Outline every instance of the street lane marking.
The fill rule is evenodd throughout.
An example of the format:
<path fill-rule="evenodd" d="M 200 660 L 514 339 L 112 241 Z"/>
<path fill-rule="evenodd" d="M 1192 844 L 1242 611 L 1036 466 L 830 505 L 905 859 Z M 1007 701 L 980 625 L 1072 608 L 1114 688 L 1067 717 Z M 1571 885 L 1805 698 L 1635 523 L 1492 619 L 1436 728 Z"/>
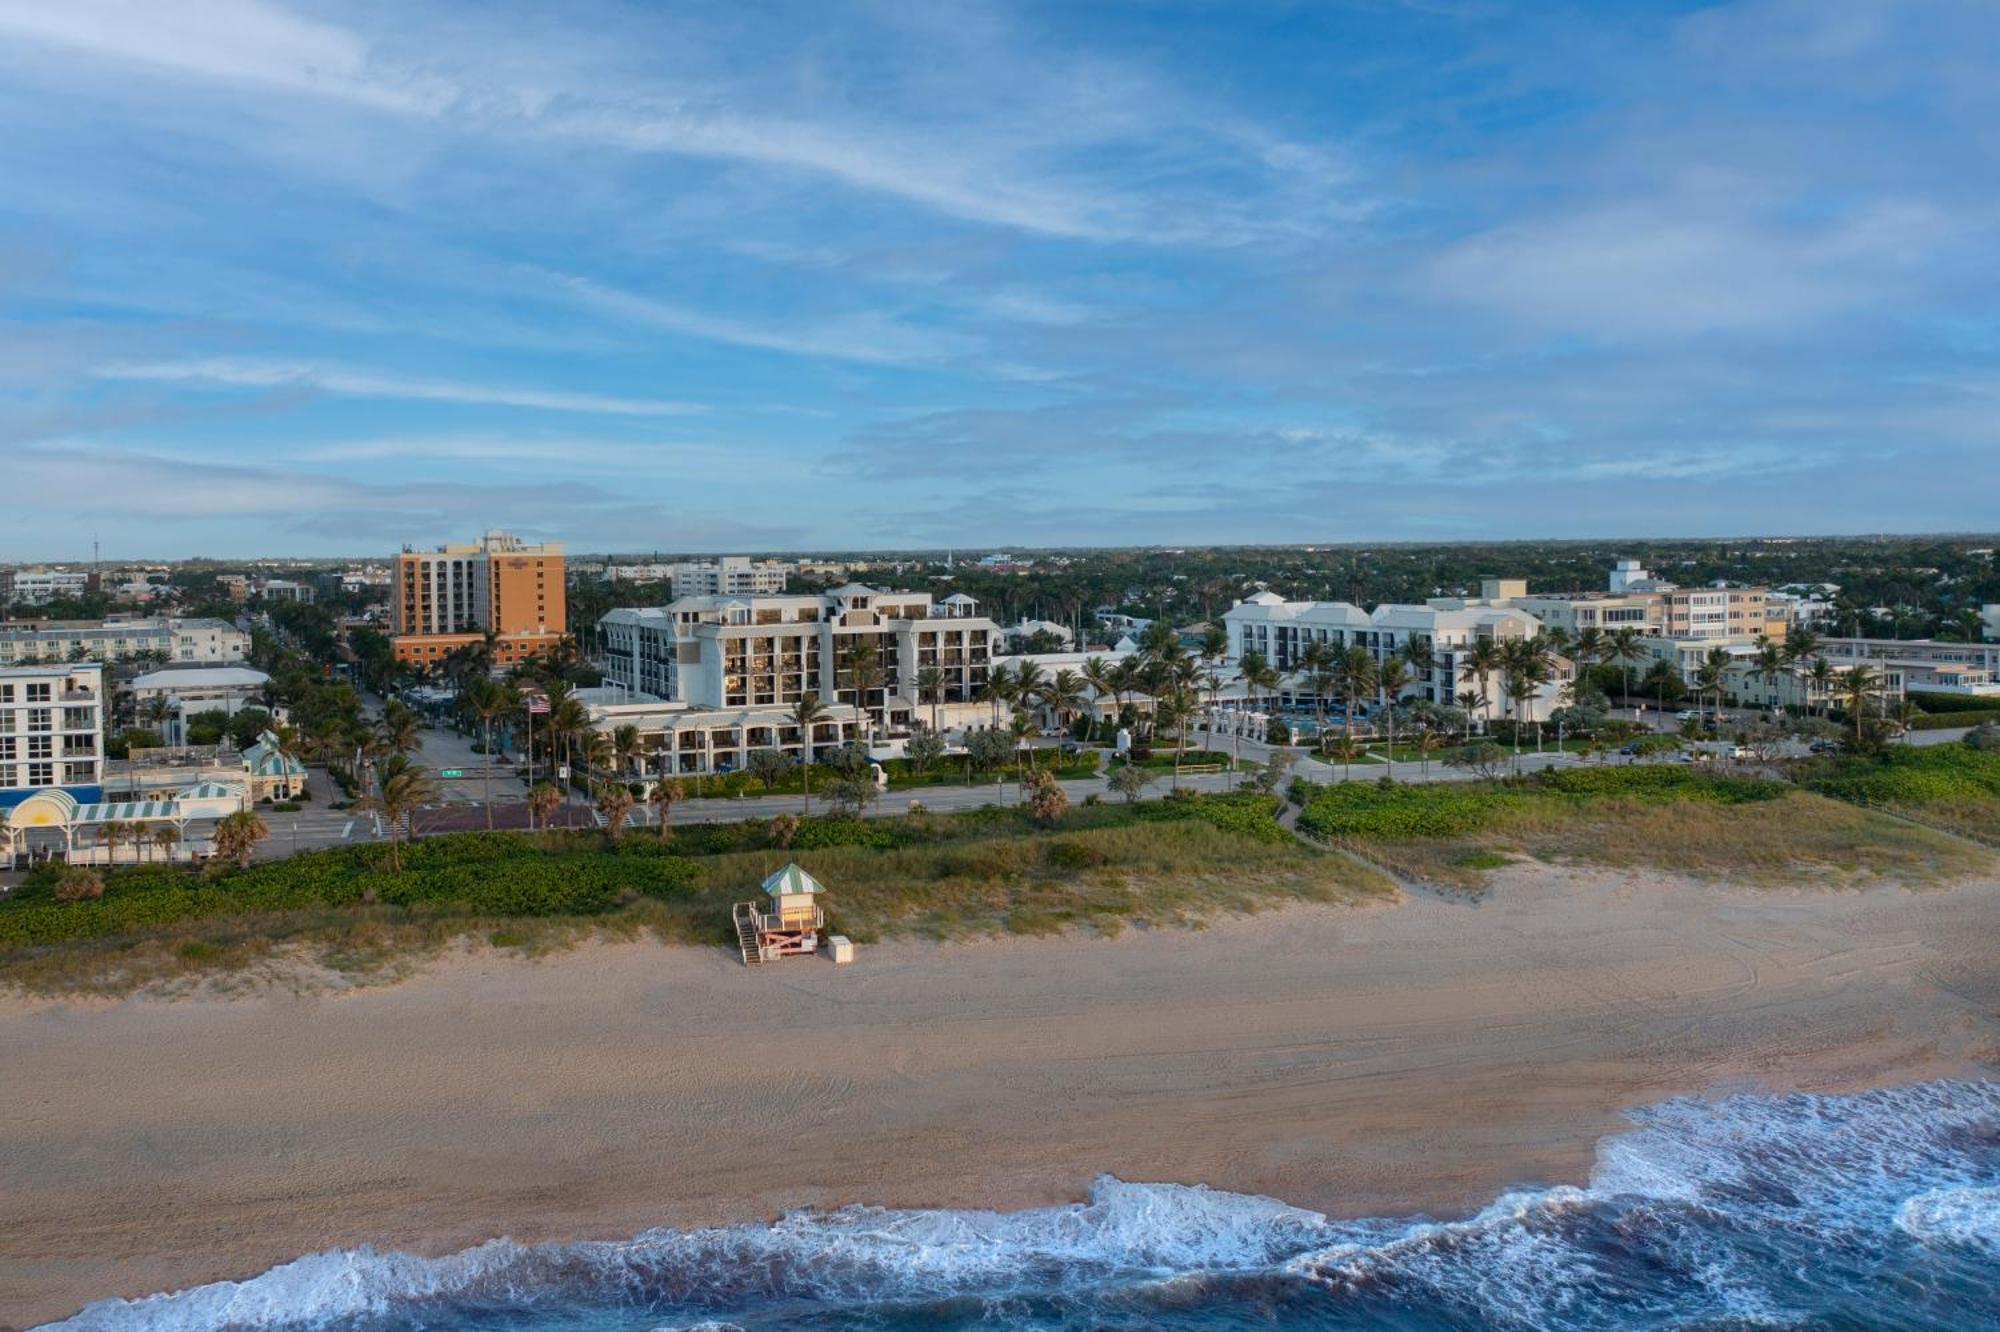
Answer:
<path fill-rule="evenodd" d="M 344 825 L 340 833 L 340 839 L 347 840 L 350 836 L 354 826 L 354 820 L 349 818 Z"/>

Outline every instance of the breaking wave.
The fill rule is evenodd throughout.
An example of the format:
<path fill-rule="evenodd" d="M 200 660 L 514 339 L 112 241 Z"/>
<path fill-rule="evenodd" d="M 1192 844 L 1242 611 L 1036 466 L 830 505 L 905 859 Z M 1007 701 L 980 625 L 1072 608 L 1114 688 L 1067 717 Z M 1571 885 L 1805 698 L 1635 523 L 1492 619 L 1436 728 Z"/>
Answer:
<path fill-rule="evenodd" d="M 1634 1113 L 1634 1129 L 1602 1142 L 1589 1187 L 1510 1192 L 1467 1220 L 1385 1219 L 1339 1221 L 1274 1200 L 1185 1185 L 1096 1180 L 1086 1203 L 1018 1212 L 860 1208 L 790 1215 L 772 1224 L 644 1233 L 628 1241 L 527 1246 L 499 1239 L 438 1260 L 357 1248 L 309 1255 L 249 1279 L 91 1306 L 56 1327 L 68 1332 L 394 1332 L 520 1329 L 524 1332 L 704 1332 L 850 1328 L 1287 1327 L 1726 1328 L 1846 1325 L 1959 1328 L 1995 1325 L 1988 1295 L 2000 1282 L 2000 1082 L 1943 1082 L 1851 1095 L 1675 1100 Z"/>

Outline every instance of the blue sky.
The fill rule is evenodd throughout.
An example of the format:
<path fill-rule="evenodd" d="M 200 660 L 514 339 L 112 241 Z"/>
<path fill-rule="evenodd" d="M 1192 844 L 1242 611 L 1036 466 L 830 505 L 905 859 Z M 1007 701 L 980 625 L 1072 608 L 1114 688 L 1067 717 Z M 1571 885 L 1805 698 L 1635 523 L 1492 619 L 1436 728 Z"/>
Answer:
<path fill-rule="evenodd" d="M 0 0 L 0 464 L 11 477 L 0 559 L 155 555 L 371 552 L 504 526 L 592 550 L 979 546 L 1992 529 L 2000 513 L 2000 8 L 1985 0 L 1504 3 L 1500 0 L 999 4 L 331 3 L 285 0 Z"/>

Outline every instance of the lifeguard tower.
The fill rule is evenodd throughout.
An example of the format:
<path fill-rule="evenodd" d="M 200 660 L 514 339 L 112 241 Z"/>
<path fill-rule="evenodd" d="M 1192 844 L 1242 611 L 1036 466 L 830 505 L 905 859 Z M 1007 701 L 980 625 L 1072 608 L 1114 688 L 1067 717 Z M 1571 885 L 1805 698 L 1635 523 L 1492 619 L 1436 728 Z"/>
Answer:
<path fill-rule="evenodd" d="M 816 900 L 826 889 L 794 862 L 766 877 L 761 886 L 769 901 L 768 910 L 760 910 L 757 902 L 739 902 L 733 909 L 739 943 L 745 964 L 751 967 L 786 956 L 809 954 L 818 950 L 826 916 Z"/>

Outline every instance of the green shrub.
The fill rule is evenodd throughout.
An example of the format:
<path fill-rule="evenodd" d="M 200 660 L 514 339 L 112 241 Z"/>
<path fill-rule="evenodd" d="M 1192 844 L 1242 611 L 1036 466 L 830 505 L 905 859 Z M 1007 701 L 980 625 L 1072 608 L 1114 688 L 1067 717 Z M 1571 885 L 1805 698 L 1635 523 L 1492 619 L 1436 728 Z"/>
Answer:
<path fill-rule="evenodd" d="M 1962 712 L 1981 712 L 1995 710 L 1994 700 L 1990 697 L 1929 691 L 1910 691 L 1907 697 L 1926 713 L 1939 714 Z"/>
<path fill-rule="evenodd" d="M 1549 769 L 1537 777 L 1541 785 L 1570 796 L 1661 798 L 1706 800 L 1729 804 L 1772 799 L 1782 794 L 1785 788 L 1777 782 L 1744 777 L 1713 775 L 1684 767 L 1660 764 Z"/>
<path fill-rule="evenodd" d="M 2000 722 L 2000 708 L 1991 707 L 1990 700 L 1980 700 L 1988 705 L 1978 709 L 1966 709 L 1950 712 L 1921 714 L 1910 718 L 1907 723 L 1909 729 L 1918 731 L 1953 729 L 1974 726 L 1990 722 Z"/>
<path fill-rule="evenodd" d="M 1523 801 L 1520 795 L 1491 787 L 1466 784 L 1386 787 L 1359 783 L 1339 783 L 1314 791 L 1299 817 L 1299 827 L 1320 837 L 1360 836 L 1390 838 L 1463 836 L 1484 828 L 1501 813 Z"/>
<path fill-rule="evenodd" d="M 1802 773 L 1802 785 L 1826 796 L 1864 804 L 1897 804 L 1920 805 L 1925 803 L 2000 797 L 2000 753 L 1950 744 L 1920 747 L 1894 746 L 1878 756 L 1839 759 L 1811 766 Z"/>

